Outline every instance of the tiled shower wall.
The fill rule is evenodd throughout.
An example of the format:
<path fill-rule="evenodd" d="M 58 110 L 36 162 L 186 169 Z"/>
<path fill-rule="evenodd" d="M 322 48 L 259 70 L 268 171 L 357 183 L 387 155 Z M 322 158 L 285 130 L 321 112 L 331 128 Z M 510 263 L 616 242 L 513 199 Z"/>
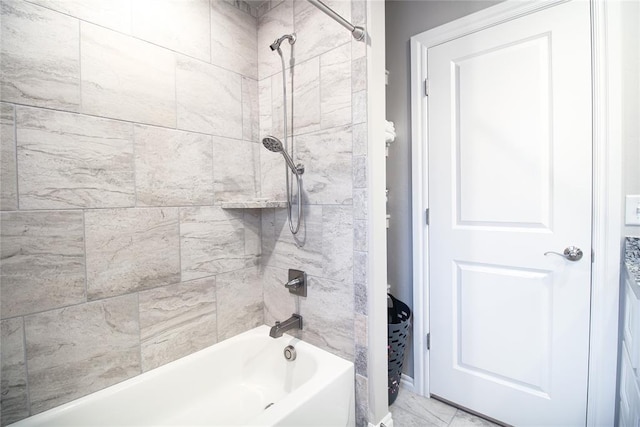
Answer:
<path fill-rule="evenodd" d="M 259 324 L 282 320 L 298 310 L 306 319 L 302 338 L 355 362 L 358 425 L 367 425 L 367 304 L 366 44 L 352 40 L 348 32 L 305 1 L 275 0 L 257 5 L 258 13 L 240 12 L 232 1 L 98 0 L 90 3 L 49 0 L 2 0 L 2 288 L 2 424 L 42 411 L 153 368 Z M 268 134 L 283 138 L 280 58 L 267 47 L 276 38 L 296 30 L 292 69 L 288 43 L 282 44 L 288 68 L 288 108 L 296 161 L 304 163 L 304 221 L 297 239 L 290 236 L 284 210 L 221 210 L 220 202 L 262 196 L 284 200 L 284 163 L 282 157 L 260 148 L 259 139 Z M 289 267 L 309 273 L 309 297 L 297 299 L 283 289 Z M 365 24 L 364 1 L 327 2 L 355 24 Z"/>
<path fill-rule="evenodd" d="M 1 24 L 1 257 L 0 308 L 1 322 L 2 426 L 139 374 L 264 322 L 263 291 L 259 268 L 261 212 L 220 209 L 220 201 L 255 197 L 261 191 L 254 166 L 258 164 L 258 111 L 257 19 L 224 1 L 96 0 L 87 3 L 63 0 L 1 0 Z"/>
<path fill-rule="evenodd" d="M 304 316 L 304 329 L 299 335 L 305 340 L 354 362 L 356 367 L 357 425 L 366 425 L 367 409 L 367 232 L 367 194 L 366 159 L 367 154 L 366 103 L 366 44 L 353 40 L 350 33 L 306 1 L 271 1 L 272 8 L 258 18 L 258 59 L 260 136 L 271 134 L 282 139 L 284 131 L 283 117 L 282 66 L 279 55 L 267 47 L 279 36 L 295 32 L 298 39 L 292 47 L 285 41 L 282 45 L 287 70 L 289 131 L 295 161 L 304 164 L 303 186 L 304 218 L 299 234 L 295 239 L 288 230 L 286 209 L 264 210 L 262 216 L 262 250 L 261 267 L 263 271 L 265 318 L 267 323 L 288 318 L 296 309 Z M 284 163 L 281 156 L 262 151 L 259 158 L 263 196 L 285 199 Z M 338 1 L 325 2 L 354 25 L 365 25 L 365 1 Z M 308 298 L 291 296 L 281 284 L 286 280 L 288 267 L 306 271 L 309 277 Z"/>

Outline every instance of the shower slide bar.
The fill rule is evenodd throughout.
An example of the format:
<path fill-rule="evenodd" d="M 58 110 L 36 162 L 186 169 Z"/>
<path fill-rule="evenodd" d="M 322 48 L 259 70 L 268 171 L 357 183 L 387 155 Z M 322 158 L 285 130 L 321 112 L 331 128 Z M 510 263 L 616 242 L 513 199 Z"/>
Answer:
<path fill-rule="evenodd" d="M 365 29 L 360 26 L 355 26 L 353 25 L 332 9 L 321 1 L 319 0 L 306 0 L 312 4 L 347 29 L 351 32 L 353 36 L 356 40 L 360 41 L 364 40 L 366 33 Z"/>

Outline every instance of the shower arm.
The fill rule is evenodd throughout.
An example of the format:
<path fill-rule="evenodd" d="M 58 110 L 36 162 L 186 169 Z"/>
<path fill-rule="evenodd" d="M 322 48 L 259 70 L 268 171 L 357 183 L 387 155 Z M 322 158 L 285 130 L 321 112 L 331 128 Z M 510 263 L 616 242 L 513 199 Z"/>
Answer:
<path fill-rule="evenodd" d="M 355 26 L 345 19 L 340 15 L 320 0 L 306 0 L 309 2 L 340 24 L 351 32 L 353 36 L 356 40 L 360 41 L 364 40 L 366 34 L 366 30 L 360 26 Z"/>

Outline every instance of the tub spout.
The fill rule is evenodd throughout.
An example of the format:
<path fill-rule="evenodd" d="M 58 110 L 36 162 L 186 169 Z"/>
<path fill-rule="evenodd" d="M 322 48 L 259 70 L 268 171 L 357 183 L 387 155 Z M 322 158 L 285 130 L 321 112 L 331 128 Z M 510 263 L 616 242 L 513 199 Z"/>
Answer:
<path fill-rule="evenodd" d="M 270 337 L 275 338 L 281 337 L 283 334 L 285 332 L 292 329 L 298 329 L 302 330 L 303 326 L 303 319 L 301 315 L 297 314 L 293 314 L 290 318 L 282 322 L 277 321 L 275 325 L 271 328 L 270 333 Z"/>

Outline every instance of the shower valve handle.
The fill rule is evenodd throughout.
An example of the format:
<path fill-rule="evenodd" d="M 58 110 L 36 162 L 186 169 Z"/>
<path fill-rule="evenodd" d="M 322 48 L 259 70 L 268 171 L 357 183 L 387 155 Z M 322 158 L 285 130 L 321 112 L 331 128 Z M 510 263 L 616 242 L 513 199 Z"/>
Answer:
<path fill-rule="evenodd" d="M 306 273 L 302 271 L 293 269 L 289 269 L 288 282 L 284 285 L 292 294 L 305 297 L 307 296 L 307 280 Z"/>

